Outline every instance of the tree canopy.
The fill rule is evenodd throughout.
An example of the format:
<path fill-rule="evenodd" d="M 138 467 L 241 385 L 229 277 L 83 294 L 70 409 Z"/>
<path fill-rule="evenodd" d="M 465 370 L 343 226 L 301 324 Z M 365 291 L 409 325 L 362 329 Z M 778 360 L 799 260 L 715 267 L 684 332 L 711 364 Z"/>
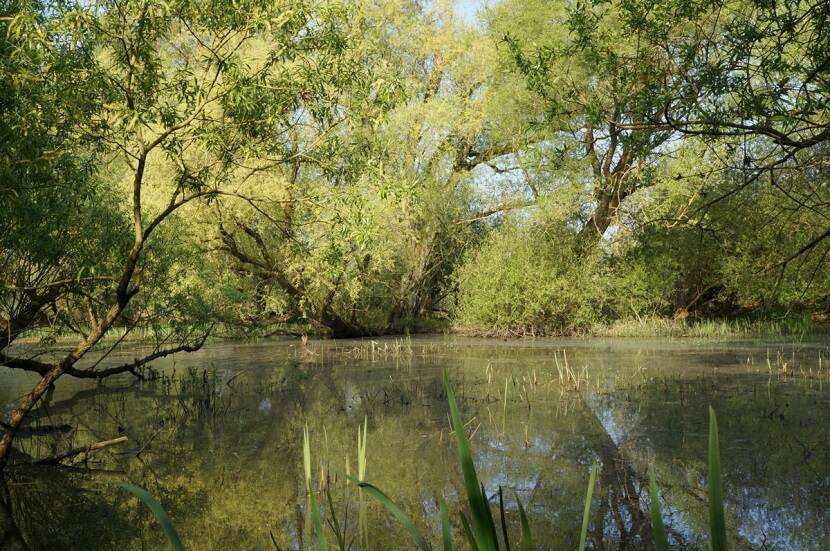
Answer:
<path fill-rule="evenodd" d="M 822 321 L 830 312 L 830 188 L 828 181 L 830 74 L 829 5 L 823 1 L 761 2 L 746 0 L 582 0 L 566 2 L 502 0 L 482 12 L 476 25 L 461 21 L 450 2 L 351 0 L 206 1 L 111 0 L 87 2 L 0 0 L 0 322 L 0 364 L 34 372 L 41 378 L 4 423 L 0 462 L 6 461 L 14 434 L 48 387 L 63 375 L 100 379 L 124 371 L 138 375 L 158 357 L 199 348 L 216 331 L 231 337 L 316 332 L 338 337 L 455 328 L 485 333 L 556 334 L 580 332 L 626 319 L 799 315 Z M 152 351 L 130 363 L 100 369 L 101 358 L 133 334 L 152 344 Z M 43 356 L 55 339 L 69 339 L 71 352 Z"/>

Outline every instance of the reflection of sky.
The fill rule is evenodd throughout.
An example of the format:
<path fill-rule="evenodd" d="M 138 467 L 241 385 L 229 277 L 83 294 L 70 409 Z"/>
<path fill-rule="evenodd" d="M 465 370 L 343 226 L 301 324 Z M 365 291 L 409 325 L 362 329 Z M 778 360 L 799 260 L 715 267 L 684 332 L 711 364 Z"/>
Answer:
<path fill-rule="evenodd" d="M 729 521 L 736 524 L 734 528 L 741 539 L 758 549 L 799 549 L 798 544 L 817 541 L 809 536 L 802 537 L 804 523 L 809 521 L 809 516 L 796 504 L 783 505 L 777 502 L 773 491 L 764 487 L 733 484 L 729 491 L 734 495 L 727 496 L 727 510 L 734 508 L 728 516 Z M 648 449 L 647 440 L 638 437 L 643 429 L 639 427 L 641 421 L 635 408 L 631 408 L 629 404 L 609 396 L 604 399 L 590 392 L 585 398 L 585 402 L 616 447 L 626 450 L 625 460 L 634 468 L 639 467 L 641 471 L 644 464 L 644 454 L 654 458 L 654 452 Z M 696 531 L 685 510 L 676 507 L 670 500 L 660 499 L 665 524 L 690 542 L 700 541 L 701 537 Z M 625 446 L 629 440 L 636 441 L 636 447 Z M 645 472 L 639 472 L 641 476 L 645 481 Z M 646 504 L 649 496 L 642 495 Z M 613 527 L 613 522 L 608 522 L 608 526 Z"/>

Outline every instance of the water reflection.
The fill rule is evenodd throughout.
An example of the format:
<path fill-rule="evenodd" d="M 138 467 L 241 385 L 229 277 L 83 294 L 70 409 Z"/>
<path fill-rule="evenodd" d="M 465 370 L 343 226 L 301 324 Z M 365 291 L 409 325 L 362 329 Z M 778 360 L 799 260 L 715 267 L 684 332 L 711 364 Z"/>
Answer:
<path fill-rule="evenodd" d="M 103 483 L 109 478 L 128 479 L 150 490 L 164 505 L 191 549 L 238 549 L 275 541 L 284 548 L 303 548 L 306 518 L 301 442 L 302 426 L 310 425 L 314 478 L 323 477 L 355 549 L 363 546 L 357 535 L 357 497 L 336 474 L 357 468 L 357 427 L 368 417 L 368 479 L 392 495 L 428 534 L 439 534 L 436 500 L 440 494 L 456 510 L 461 479 L 450 434 L 441 375 L 448 368 L 468 424 L 480 476 L 491 496 L 503 485 L 511 533 L 518 534 L 515 494 L 526 504 L 537 542 L 551 549 L 576 548 L 590 463 L 596 458 L 601 466 L 590 526 L 590 545 L 595 549 L 639 549 L 651 545 L 646 474 L 653 463 L 660 486 L 670 536 L 676 548 L 705 549 L 707 520 L 705 474 L 707 408 L 710 404 L 719 412 L 728 522 L 735 549 L 819 549 L 830 537 L 830 427 L 830 393 L 826 374 L 791 376 L 796 368 L 817 370 L 818 354 L 827 354 L 827 346 L 778 343 L 713 343 L 640 341 L 523 341 L 503 343 L 476 340 L 424 338 L 407 341 L 312 343 L 310 350 L 299 351 L 292 341 L 217 345 L 159 366 L 161 377 L 156 381 L 112 380 L 99 387 L 80 381 L 63 382 L 38 411 L 31 427 L 71 425 L 72 433 L 33 433 L 19 442 L 20 454 L 41 458 L 73 443 L 128 436 L 129 445 L 97 454 L 73 468 L 15 468 L 8 475 L 0 512 L 7 543 L 22 538 L 34 549 L 139 549 L 165 546 L 153 518 L 132 498 Z M 369 506 L 370 548 L 399 548 L 408 538 L 382 511 Z M 25 387 L 27 375 L 0 373 L 0 400 L 7 404 Z M 580 380 L 579 388 L 561 377 L 562 348 Z M 779 349 L 788 358 L 789 374 L 782 379 L 773 359 Z"/>

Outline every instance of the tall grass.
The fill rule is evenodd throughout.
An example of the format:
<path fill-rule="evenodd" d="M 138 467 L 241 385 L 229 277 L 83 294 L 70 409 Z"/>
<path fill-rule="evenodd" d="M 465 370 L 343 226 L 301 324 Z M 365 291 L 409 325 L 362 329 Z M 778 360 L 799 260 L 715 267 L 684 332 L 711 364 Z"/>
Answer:
<path fill-rule="evenodd" d="M 461 466 L 464 483 L 464 491 L 468 505 L 468 512 L 460 512 L 460 518 L 466 540 L 470 548 L 477 551 L 510 551 L 511 545 L 505 518 L 505 511 L 501 487 L 499 487 L 499 517 L 501 521 L 501 540 L 495 523 L 490 503 L 483 484 L 479 481 L 472 456 L 472 452 L 453 390 L 445 370 L 444 382 L 450 414 L 451 424 L 457 447 L 458 459 Z M 426 538 L 421 534 L 408 516 L 381 491 L 367 482 L 349 478 L 352 482 L 363 488 L 403 525 L 411 535 L 414 542 L 419 549 L 429 549 Z M 579 551 L 585 550 L 593 494 L 598 468 L 596 460 L 592 465 L 583 514 Z M 523 504 L 516 495 L 521 525 L 521 549 L 526 550 L 534 549 L 532 535 Z M 446 506 L 441 498 L 441 509 L 442 542 L 445 551 L 451 550 L 453 546 Z"/>
<path fill-rule="evenodd" d="M 358 449 L 358 480 L 366 480 L 366 466 L 367 461 L 366 456 L 368 418 L 364 417 L 363 434 L 358 426 L 357 451 Z M 367 517 L 366 504 L 364 499 L 363 492 L 359 492 L 358 499 L 358 523 L 361 543 L 364 549 L 369 549 L 369 534 Z"/>
<path fill-rule="evenodd" d="M 759 338 L 790 337 L 800 339 L 806 336 L 827 329 L 814 324 L 810 316 L 802 316 L 791 314 L 775 319 L 749 318 L 702 320 L 688 321 L 657 317 L 645 317 L 638 319 L 624 319 L 591 328 L 588 332 L 594 336 L 615 337 L 677 337 L 710 338 L 754 337 Z"/>
<path fill-rule="evenodd" d="M 716 416 L 714 410 L 710 405 L 709 412 L 708 460 L 708 486 L 709 526 L 711 546 L 712 551 L 727 551 L 728 547 L 723 503 L 722 482 L 720 462 L 719 440 Z M 662 517 L 661 508 L 653 472 L 650 476 L 650 505 L 653 534 L 657 550 L 662 551 L 670 549 Z"/>

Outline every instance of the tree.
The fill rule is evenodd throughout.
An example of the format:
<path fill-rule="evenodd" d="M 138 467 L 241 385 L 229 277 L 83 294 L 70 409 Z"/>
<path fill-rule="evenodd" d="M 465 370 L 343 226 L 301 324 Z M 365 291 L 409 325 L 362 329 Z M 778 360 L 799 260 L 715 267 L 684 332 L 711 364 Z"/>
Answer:
<path fill-rule="evenodd" d="M 588 179 L 589 194 L 585 199 L 586 207 L 579 223 L 581 235 L 596 243 L 611 225 L 619 221 L 620 207 L 624 200 L 638 190 L 648 186 L 655 166 L 671 148 L 669 130 L 641 125 L 649 119 L 657 107 L 644 100 L 649 90 L 666 78 L 666 73 L 648 63 L 657 52 L 629 40 L 629 29 L 619 23 L 625 9 L 616 3 L 594 2 L 578 2 L 572 6 L 544 2 L 522 7 L 524 15 L 517 18 L 508 15 L 515 11 L 510 3 L 501 4 L 489 14 L 490 32 L 496 37 L 503 37 L 507 52 L 503 62 L 525 76 L 527 86 L 542 99 L 532 126 L 543 133 L 538 139 L 553 144 L 562 164 L 567 160 L 579 161 L 586 172 L 573 173 L 573 185 L 583 187 Z"/>
<path fill-rule="evenodd" d="M 656 299 L 641 302 L 646 309 L 666 316 L 669 304 L 683 317 L 689 312 L 727 315 L 758 308 L 823 308 L 827 295 L 821 269 L 828 255 L 826 149 L 827 11 L 826 3 L 806 1 L 779 6 L 774 3 L 666 0 L 657 2 L 588 1 L 571 4 L 523 4 L 521 11 L 504 2 L 487 13 L 488 30 L 495 39 L 504 39 L 502 66 L 522 76 L 528 89 L 537 95 L 538 103 L 526 103 L 530 118 L 524 132 L 535 139 L 554 166 L 547 178 L 564 182 L 545 195 L 544 205 L 562 204 L 558 213 L 538 214 L 532 223 L 518 223 L 532 235 L 546 234 L 551 214 L 580 238 L 571 243 L 586 261 L 606 256 L 596 267 L 596 278 L 609 278 L 606 294 L 646 288 Z M 625 316 L 613 299 L 600 317 Z M 469 288 L 466 297 L 468 306 L 475 303 L 475 291 Z M 557 261 L 572 262 L 568 250 Z M 476 267 L 465 267 L 468 283 Z M 637 281 L 624 271 L 643 274 Z"/>
<path fill-rule="evenodd" d="M 174 346 L 160 347 L 148 356 L 122 366 L 97 370 L 98 363 L 78 365 L 117 323 L 154 319 L 145 311 L 154 304 L 140 299 L 152 294 L 152 287 L 169 283 L 158 279 L 170 266 L 161 247 L 175 237 L 171 230 L 187 205 L 236 197 L 240 184 L 267 169 L 307 153 L 315 144 L 293 144 L 285 132 L 301 123 L 296 114 L 303 109 L 316 120 L 335 120 L 338 116 L 329 96 L 341 81 L 354 77 L 355 71 L 337 64 L 344 47 L 340 36 L 346 8 L 336 3 L 311 6 L 301 1 L 271 2 L 167 2 L 113 0 L 99 3 L 13 3 L 5 7 L 3 54 L 4 77 L 13 83 L 7 102 L 12 113 L 6 133 L 24 136 L 3 154 L 4 172 L 20 181 L 4 186 L 4 200 L 24 202 L 58 228 L 59 243 L 48 244 L 54 235 L 28 225 L 26 218 L 11 222 L 17 240 L 3 244 L 2 261 L 25 275 L 24 284 L 5 285 L 3 299 L 12 314 L 4 320 L 7 337 L 0 361 L 6 366 L 38 372 L 40 380 L 10 414 L 0 439 L 0 467 L 6 464 L 16 430 L 49 387 L 63 375 L 98 378 L 137 369 L 160 356 L 200 347 L 207 335 Z M 25 330 L 42 324 L 60 296 L 89 299 L 88 328 L 70 353 L 49 363 L 7 355 L 8 345 Z M 61 209 L 95 203 L 78 217 L 60 218 Z M 106 194 L 90 195 L 99 188 L 113 194 L 115 203 L 109 208 Z M 89 219 L 99 207 L 110 213 L 107 218 Z M 111 246 L 90 252 L 88 245 L 98 246 L 98 239 Z M 71 194 L 66 206 L 60 204 L 62 194 Z M 78 170 L 61 171 L 66 164 Z"/>
<path fill-rule="evenodd" d="M 652 61 L 670 76 L 649 91 L 650 100 L 659 107 L 644 124 L 665 128 L 683 136 L 695 136 L 709 143 L 728 144 L 736 151 L 726 159 L 726 166 L 741 176 L 733 179 L 734 185 L 709 199 L 699 207 L 704 209 L 752 186 L 757 182 L 780 194 L 779 201 L 788 210 L 794 206 L 818 214 L 827 208 L 825 165 L 830 129 L 827 113 L 830 102 L 830 33 L 827 28 L 830 6 L 825 2 L 814 0 L 798 0 L 794 2 L 729 2 L 714 0 L 692 4 L 667 0 L 652 8 L 634 3 L 627 4 L 627 27 L 661 53 Z M 782 270 L 791 262 L 819 247 L 829 250 L 830 227 L 825 220 L 801 233 L 802 241 L 779 264 Z"/>
<path fill-rule="evenodd" d="M 319 155 L 299 158 L 253 183 L 261 195 L 256 204 L 221 205 L 214 214 L 218 228 L 214 248 L 234 260 L 231 265 L 251 300 L 243 315 L 249 321 L 306 322 L 339 338 L 405 330 L 433 317 L 447 315 L 442 304 L 454 289 L 450 275 L 465 248 L 476 239 L 475 226 L 489 216 L 529 203 L 527 196 L 494 198 L 476 188 L 475 171 L 513 150 L 513 142 L 493 130 L 502 117 L 494 98 L 504 86 L 493 72 L 493 46 L 484 36 L 454 20 L 451 9 L 438 5 L 428 10 L 411 1 L 360 4 L 352 16 L 354 32 L 349 50 L 352 62 L 367 68 L 370 78 L 343 89 L 337 103 L 344 119 L 333 134 L 319 128 L 310 139 L 326 142 Z"/>

